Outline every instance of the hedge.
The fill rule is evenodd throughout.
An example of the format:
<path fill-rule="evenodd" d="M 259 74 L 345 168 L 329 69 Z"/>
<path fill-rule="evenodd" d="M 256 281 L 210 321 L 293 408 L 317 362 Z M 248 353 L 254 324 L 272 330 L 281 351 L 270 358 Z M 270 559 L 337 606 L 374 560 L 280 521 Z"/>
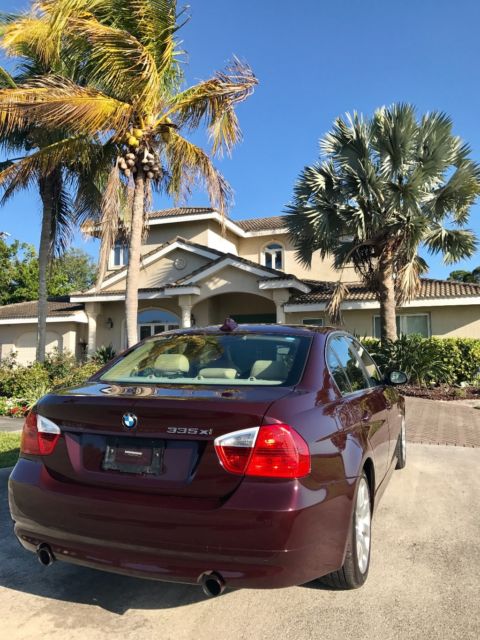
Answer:
<path fill-rule="evenodd" d="M 396 342 L 391 342 L 381 345 L 379 340 L 365 338 L 361 340 L 383 371 L 395 369 L 405 371 L 413 384 L 427 385 L 432 384 L 461 384 L 480 385 L 480 339 L 466 338 L 442 338 L 436 337 L 426 338 L 416 335 L 406 336 L 402 335 Z"/>

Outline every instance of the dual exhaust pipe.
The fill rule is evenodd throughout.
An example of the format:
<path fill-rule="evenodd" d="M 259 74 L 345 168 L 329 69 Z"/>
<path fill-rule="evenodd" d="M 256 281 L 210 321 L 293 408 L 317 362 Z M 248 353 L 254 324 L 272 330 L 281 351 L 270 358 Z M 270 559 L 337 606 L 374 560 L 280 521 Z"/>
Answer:
<path fill-rule="evenodd" d="M 50 566 L 55 561 L 55 557 L 49 545 L 44 543 L 37 546 L 36 552 L 37 556 L 40 563 L 44 566 Z"/>
<path fill-rule="evenodd" d="M 225 589 L 225 582 L 222 576 L 218 573 L 214 571 L 205 571 L 199 578 L 199 582 L 205 595 L 213 598 L 221 595 Z M 56 559 L 50 546 L 45 543 L 43 543 L 37 546 L 36 552 L 39 563 L 46 567 L 52 565 Z"/>
<path fill-rule="evenodd" d="M 214 571 L 206 571 L 199 577 L 199 581 L 202 587 L 203 592 L 209 597 L 215 597 L 219 596 L 224 592 L 225 588 L 225 582 L 222 576 L 218 573 Z"/>

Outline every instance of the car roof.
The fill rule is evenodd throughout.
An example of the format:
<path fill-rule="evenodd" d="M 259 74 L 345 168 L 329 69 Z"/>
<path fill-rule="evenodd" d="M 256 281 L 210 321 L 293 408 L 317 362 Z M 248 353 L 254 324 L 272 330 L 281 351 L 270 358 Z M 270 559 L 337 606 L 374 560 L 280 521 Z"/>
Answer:
<path fill-rule="evenodd" d="M 277 324 L 238 324 L 235 328 L 230 331 L 221 330 L 221 324 L 212 325 L 204 327 L 198 327 L 177 329 L 167 332 L 169 334 L 226 334 L 244 333 L 265 334 L 271 335 L 273 334 L 293 336 L 294 335 L 303 336 L 316 333 L 327 334 L 337 330 L 333 327 L 321 327 L 313 325 Z"/>

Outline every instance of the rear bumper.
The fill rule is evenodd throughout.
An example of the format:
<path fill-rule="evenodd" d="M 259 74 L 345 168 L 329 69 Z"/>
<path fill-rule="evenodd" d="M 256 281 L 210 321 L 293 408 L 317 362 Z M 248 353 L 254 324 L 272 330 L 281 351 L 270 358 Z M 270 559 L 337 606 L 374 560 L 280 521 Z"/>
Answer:
<path fill-rule="evenodd" d="M 354 481 L 337 482 L 311 489 L 296 481 L 272 482 L 244 481 L 231 497 L 222 503 L 182 498 L 170 498 L 102 489 L 61 482 L 51 477 L 41 462 L 20 459 L 11 475 L 9 483 L 9 501 L 16 534 L 23 546 L 33 552 L 40 543 L 48 543 L 57 559 L 90 567 L 146 578 L 195 584 L 206 570 L 219 572 L 229 587 L 273 588 L 302 584 L 339 568 L 343 562 L 350 521 Z"/>

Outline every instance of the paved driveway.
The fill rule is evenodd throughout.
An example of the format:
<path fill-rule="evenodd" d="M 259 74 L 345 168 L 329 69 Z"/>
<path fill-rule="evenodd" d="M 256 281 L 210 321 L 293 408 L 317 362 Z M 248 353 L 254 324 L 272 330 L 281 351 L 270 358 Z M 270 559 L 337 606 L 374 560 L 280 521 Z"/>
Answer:
<path fill-rule="evenodd" d="M 205 599 L 199 588 L 137 580 L 58 563 L 47 569 L 40 566 L 34 556 L 22 550 L 13 538 L 7 513 L 5 473 L 2 480 L 0 547 L 0 607 L 1 637 L 7 639 L 83 640 L 124 639 L 199 640 L 217 638 L 260 640 L 278 639 L 361 640 L 453 639 L 476 640 L 480 637 L 480 609 L 478 605 L 478 578 L 480 574 L 480 520 L 478 508 L 480 449 L 421 445 L 409 445 L 407 469 L 394 474 L 374 521 L 374 552 L 369 580 L 362 589 L 351 592 L 333 592 L 309 585 L 274 591 L 246 590 L 226 593 L 218 599 Z"/>

